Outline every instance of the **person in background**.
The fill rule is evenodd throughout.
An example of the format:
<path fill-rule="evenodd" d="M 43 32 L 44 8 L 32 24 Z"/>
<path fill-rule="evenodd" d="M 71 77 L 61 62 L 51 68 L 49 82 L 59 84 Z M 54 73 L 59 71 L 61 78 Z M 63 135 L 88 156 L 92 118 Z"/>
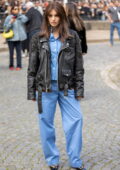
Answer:
<path fill-rule="evenodd" d="M 0 13 L 5 13 L 5 12 L 7 9 L 6 3 L 4 1 L 0 1 Z"/>
<path fill-rule="evenodd" d="M 14 47 L 16 50 L 17 58 L 16 62 L 17 60 L 16 70 L 21 70 L 22 66 L 21 57 L 21 41 L 25 40 L 27 38 L 25 29 L 24 25 L 27 21 L 27 17 L 26 16 L 19 13 L 19 9 L 18 6 L 12 6 L 11 9 L 11 14 L 7 16 L 6 20 L 5 18 L 4 26 L 4 30 L 6 31 L 10 31 L 8 30 L 12 29 L 14 33 L 14 36 L 11 38 L 7 39 L 9 50 L 10 60 L 9 64 L 9 68 L 10 70 L 14 70 L 14 57 L 13 59 L 14 51 Z"/>
<path fill-rule="evenodd" d="M 83 20 L 90 20 L 91 18 L 91 13 L 90 4 L 87 2 L 86 2 L 82 4 L 80 11 L 80 16 L 81 16 Z"/>
<path fill-rule="evenodd" d="M 69 29 L 66 14 L 64 9 L 62 5 L 58 2 L 54 2 L 49 4 L 46 8 L 42 27 L 41 32 L 34 35 L 31 41 L 29 62 L 28 71 L 28 99 L 33 101 L 37 100 L 38 104 L 38 115 L 40 131 L 43 149 L 45 158 L 48 165 L 51 170 L 59 170 L 59 163 L 60 155 L 57 147 L 55 143 L 55 133 L 54 120 L 56 105 L 58 101 L 61 110 L 63 126 L 66 138 L 66 144 L 67 152 L 69 159 L 70 166 L 77 170 L 86 170 L 83 166 L 82 160 L 80 159 L 80 155 L 82 147 L 82 128 L 83 120 L 81 111 L 80 106 L 80 100 L 84 95 L 84 81 L 83 79 L 84 75 L 83 60 L 82 53 L 79 36 L 75 31 Z"/>
<path fill-rule="evenodd" d="M 79 17 L 78 10 L 76 4 L 72 3 L 67 3 L 65 7 L 66 13 L 69 23 L 69 27 L 77 32 L 81 41 L 82 53 L 85 54 L 87 53 L 87 44 L 86 35 L 86 31 L 83 21 L 80 16 Z"/>
<path fill-rule="evenodd" d="M 26 13 L 26 17 L 27 15 L 28 20 L 26 24 L 26 28 L 28 33 L 29 42 L 30 44 L 30 41 L 33 35 L 38 32 L 40 31 L 40 29 L 42 22 L 42 16 L 40 12 L 36 9 L 35 10 L 34 5 L 33 3 L 29 1 L 30 2 L 27 2 L 25 6 L 26 6 L 26 11 L 27 9 Z"/>
<path fill-rule="evenodd" d="M 95 20 L 98 19 L 98 12 L 97 14 L 98 10 L 97 5 L 93 3 L 90 5 L 91 16 L 91 20 Z"/>
<path fill-rule="evenodd" d="M 28 33 L 27 35 L 27 40 L 26 38 L 23 42 L 22 40 L 22 57 L 28 57 L 29 55 L 29 44 Z M 21 13 L 25 15 L 26 13 L 26 9 L 25 5 L 22 5 L 21 8 Z M 26 24 L 25 27 L 25 28 L 27 34 Z"/>
<path fill-rule="evenodd" d="M 110 25 L 110 43 L 112 47 L 114 43 L 113 38 L 114 30 L 117 29 L 119 38 L 120 40 L 120 7 L 116 5 L 118 5 L 118 3 L 116 2 L 111 2 L 110 4 L 110 8 L 108 10 L 108 18 L 111 24 Z"/>
<path fill-rule="evenodd" d="M 36 1 L 35 4 L 35 9 L 37 9 L 43 16 L 43 11 L 42 4 L 38 1 Z"/>

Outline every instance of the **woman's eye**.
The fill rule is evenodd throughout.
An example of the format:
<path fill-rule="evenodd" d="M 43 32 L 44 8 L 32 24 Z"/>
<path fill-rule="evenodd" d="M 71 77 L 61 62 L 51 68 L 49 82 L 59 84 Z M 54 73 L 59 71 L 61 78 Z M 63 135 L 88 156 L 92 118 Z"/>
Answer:
<path fill-rule="evenodd" d="M 48 15 L 48 17 L 60 17 L 57 15 Z"/>

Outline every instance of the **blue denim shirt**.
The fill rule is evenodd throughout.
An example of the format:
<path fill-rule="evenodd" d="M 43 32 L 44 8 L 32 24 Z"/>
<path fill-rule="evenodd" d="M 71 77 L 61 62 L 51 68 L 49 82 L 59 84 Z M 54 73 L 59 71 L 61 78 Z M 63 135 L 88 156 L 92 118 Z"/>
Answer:
<path fill-rule="evenodd" d="M 58 38 L 54 38 L 54 36 L 52 32 L 50 35 L 49 42 L 51 54 L 51 80 L 58 80 L 58 56 L 61 46 L 62 43 L 61 42 L 59 38 L 58 36 Z"/>

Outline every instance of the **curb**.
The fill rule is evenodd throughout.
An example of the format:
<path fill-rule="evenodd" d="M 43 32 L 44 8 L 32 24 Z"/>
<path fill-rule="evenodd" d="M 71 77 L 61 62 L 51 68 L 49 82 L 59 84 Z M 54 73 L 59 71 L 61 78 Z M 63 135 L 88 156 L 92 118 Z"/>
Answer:
<path fill-rule="evenodd" d="M 116 90 L 120 91 L 120 73 L 119 75 L 120 71 L 120 61 L 118 61 L 118 62 L 113 64 L 109 66 L 103 71 L 101 72 L 101 76 L 106 84 L 113 89 Z"/>
<path fill-rule="evenodd" d="M 96 40 L 87 40 L 87 43 L 99 43 L 104 42 L 102 43 L 106 42 L 109 42 L 109 39 L 98 39 Z M 8 51 L 8 47 L 1 47 L 0 50 L 0 52 L 4 52 Z M 119 39 L 114 39 L 115 41 L 119 41 Z"/>
<path fill-rule="evenodd" d="M 87 40 L 87 43 L 99 43 L 104 42 L 102 43 L 106 42 L 110 42 L 110 40 L 108 39 L 98 39 L 94 40 Z M 120 41 L 119 39 L 114 39 L 114 41 L 118 41 L 116 42 Z"/>

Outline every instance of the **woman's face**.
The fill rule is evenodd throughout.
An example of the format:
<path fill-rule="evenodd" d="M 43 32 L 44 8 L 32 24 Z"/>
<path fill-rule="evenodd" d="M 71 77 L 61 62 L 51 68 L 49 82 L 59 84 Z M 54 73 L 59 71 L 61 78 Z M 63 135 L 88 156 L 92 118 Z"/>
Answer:
<path fill-rule="evenodd" d="M 12 11 L 13 14 L 18 14 L 19 12 L 19 11 L 18 7 L 14 7 L 14 9 Z"/>
<path fill-rule="evenodd" d="M 48 16 L 48 20 L 50 25 L 53 27 L 54 27 L 58 26 L 60 22 L 60 18 L 55 10 L 54 9 L 52 10 L 51 11 Z"/>

